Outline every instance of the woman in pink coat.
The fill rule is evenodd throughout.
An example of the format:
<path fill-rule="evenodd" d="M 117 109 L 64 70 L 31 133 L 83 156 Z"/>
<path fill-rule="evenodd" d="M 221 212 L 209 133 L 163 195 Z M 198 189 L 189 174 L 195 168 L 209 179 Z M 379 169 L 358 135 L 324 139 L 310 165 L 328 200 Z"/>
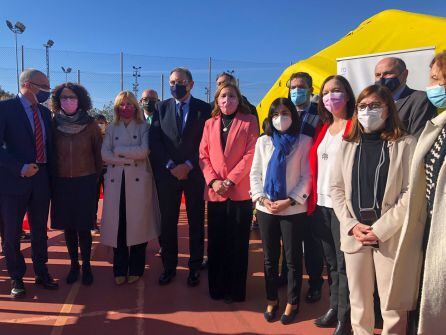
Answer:
<path fill-rule="evenodd" d="M 245 300 L 250 225 L 252 217 L 252 204 L 249 192 L 250 187 L 249 174 L 259 131 L 256 119 L 244 105 L 241 94 L 237 86 L 228 83 L 219 87 L 215 95 L 215 104 L 211 118 L 206 122 L 200 146 L 200 165 L 206 181 L 205 198 L 208 203 L 208 272 L 210 296 L 214 299 L 225 299 L 226 303 Z"/>

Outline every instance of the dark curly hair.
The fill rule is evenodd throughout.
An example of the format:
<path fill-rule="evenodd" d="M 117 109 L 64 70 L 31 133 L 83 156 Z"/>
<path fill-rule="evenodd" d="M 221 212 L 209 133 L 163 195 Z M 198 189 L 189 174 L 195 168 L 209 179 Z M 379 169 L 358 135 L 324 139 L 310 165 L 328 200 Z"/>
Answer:
<path fill-rule="evenodd" d="M 54 88 L 51 95 L 50 108 L 55 114 L 61 110 L 60 101 L 60 96 L 64 88 L 70 89 L 74 92 L 78 99 L 78 108 L 86 112 L 92 108 L 92 104 L 91 99 L 88 92 L 82 85 L 70 82 L 69 82 L 58 85 Z"/>

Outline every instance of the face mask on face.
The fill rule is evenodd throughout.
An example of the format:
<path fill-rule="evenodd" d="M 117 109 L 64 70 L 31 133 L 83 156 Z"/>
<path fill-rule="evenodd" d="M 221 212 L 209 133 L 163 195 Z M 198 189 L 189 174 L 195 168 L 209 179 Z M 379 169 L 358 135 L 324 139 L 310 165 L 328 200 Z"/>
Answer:
<path fill-rule="evenodd" d="M 278 115 L 280 116 L 273 117 L 272 120 L 273 127 L 278 131 L 280 132 L 284 132 L 288 130 L 290 127 L 292 123 L 292 121 L 291 117 L 284 115 Z"/>
<path fill-rule="evenodd" d="M 336 114 L 342 111 L 345 107 L 347 103 L 346 99 L 345 98 L 345 94 L 342 92 L 329 92 L 329 93 L 323 96 L 323 100 L 324 106 L 330 113 L 335 114 Z"/>
<path fill-rule="evenodd" d="M 78 100 L 76 99 L 61 99 L 60 101 L 61 107 L 66 114 L 71 115 L 75 113 L 76 113 L 78 106 Z"/>
<path fill-rule="evenodd" d="M 308 89 L 300 88 L 290 89 L 290 98 L 291 100 L 296 106 L 304 104 L 307 100 L 308 94 Z"/>
<path fill-rule="evenodd" d="M 238 106 L 238 100 L 236 96 L 232 97 L 229 96 L 225 97 L 219 97 L 218 100 L 218 105 L 222 113 L 229 115 L 234 113 L 236 110 Z"/>
<path fill-rule="evenodd" d="M 155 110 L 156 101 L 152 100 L 148 100 L 150 101 L 145 101 L 142 105 L 143 109 L 147 112 L 149 113 L 153 113 Z"/>
<path fill-rule="evenodd" d="M 36 95 L 36 99 L 39 103 L 43 103 L 48 100 L 48 99 L 50 96 L 50 92 L 46 92 L 46 91 L 39 90 L 39 91 Z"/>
<path fill-rule="evenodd" d="M 401 83 L 397 76 L 393 78 L 381 78 L 375 82 L 375 84 L 380 85 L 387 87 L 390 91 L 394 92 L 400 85 Z"/>
<path fill-rule="evenodd" d="M 120 106 L 119 109 L 119 115 L 123 118 L 128 119 L 132 118 L 134 114 L 134 110 L 135 110 L 133 105 L 127 105 L 125 106 Z"/>
<path fill-rule="evenodd" d="M 98 125 L 101 131 L 101 133 L 105 134 L 106 128 L 106 124 L 102 123 L 98 123 Z"/>
<path fill-rule="evenodd" d="M 384 126 L 386 120 L 382 120 L 382 114 L 384 109 L 382 108 L 369 109 L 369 107 L 366 107 L 366 108 L 362 110 L 358 110 L 358 120 L 363 127 L 366 132 L 373 132 L 380 129 Z"/>
<path fill-rule="evenodd" d="M 185 85 L 177 84 L 173 85 L 175 86 L 170 86 L 170 90 L 173 97 L 178 100 L 182 99 L 187 93 L 187 89 Z"/>
<path fill-rule="evenodd" d="M 446 90 L 444 85 L 437 85 L 435 86 L 427 87 L 426 89 L 426 93 L 428 98 L 431 102 L 432 104 L 438 108 L 446 108 Z"/>

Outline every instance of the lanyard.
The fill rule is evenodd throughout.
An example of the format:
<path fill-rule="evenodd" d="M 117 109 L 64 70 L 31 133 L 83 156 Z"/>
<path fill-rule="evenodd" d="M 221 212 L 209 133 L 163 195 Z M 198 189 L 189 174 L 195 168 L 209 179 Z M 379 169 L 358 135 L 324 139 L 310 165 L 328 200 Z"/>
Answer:
<path fill-rule="evenodd" d="M 375 171 L 374 186 L 374 196 L 373 207 L 371 208 L 362 208 L 361 205 L 361 199 L 360 176 L 360 167 L 362 148 L 362 141 L 361 139 L 359 146 L 359 154 L 357 172 L 358 197 L 358 203 L 360 211 L 364 210 L 379 209 L 378 203 L 377 200 L 377 191 L 380 172 L 380 169 L 385 162 L 385 154 L 384 147 L 386 142 L 384 141 L 381 149 L 381 153 L 379 161 Z"/>

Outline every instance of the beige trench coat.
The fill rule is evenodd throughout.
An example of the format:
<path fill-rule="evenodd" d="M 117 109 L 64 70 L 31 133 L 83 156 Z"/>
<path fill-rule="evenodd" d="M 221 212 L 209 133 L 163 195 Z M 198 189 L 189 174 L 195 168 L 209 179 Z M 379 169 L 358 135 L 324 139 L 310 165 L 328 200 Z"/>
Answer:
<path fill-rule="evenodd" d="M 112 124 L 107 128 L 101 151 L 103 160 L 107 167 L 107 171 L 104 177 L 105 188 L 101 230 L 101 242 L 106 245 L 116 247 L 119 222 L 119 213 L 122 175 L 123 171 L 125 175 L 126 213 L 127 225 L 126 229 L 127 245 L 130 246 L 143 243 L 157 238 L 160 233 L 160 216 L 158 199 L 152 171 L 148 157 L 149 152 L 148 145 L 148 124 L 133 121 L 126 128 L 123 122 Z"/>
<path fill-rule="evenodd" d="M 408 195 L 407 194 L 408 189 L 409 169 L 416 143 L 415 137 L 410 136 L 406 136 L 394 141 L 388 142 L 390 160 L 388 174 L 381 211 L 381 216 L 372 226 L 373 230 L 379 241 L 379 249 L 385 255 L 394 258 L 398 244 L 401 227 L 403 223 L 407 206 Z M 352 200 L 351 196 L 352 192 L 352 168 L 355 154 L 358 143 L 342 141 L 341 152 L 338 157 L 336 169 L 333 169 L 331 176 L 331 195 L 333 202 L 333 208 L 340 223 L 340 228 L 341 250 L 346 253 L 354 253 L 359 251 L 363 247 L 361 243 L 354 238 L 354 236 L 349 234 L 353 227 L 360 222 L 354 215 Z"/>
<path fill-rule="evenodd" d="M 421 276 L 423 276 L 423 283 L 420 310 L 420 317 L 418 334 L 429 335 L 435 335 L 446 334 L 446 165 L 443 161 L 437 182 L 431 225 L 427 247 L 423 275 L 421 269 L 423 261 L 423 239 L 427 214 L 426 187 L 426 177 L 424 165 L 424 158 L 446 123 L 446 111 L 427 123 L 419 139 L 413 158 L 410 177 L 409 199 L 407 215 L 403 225 L 391 281 L 388 301 L 386 305 L 388 309 L 409 310 L 415 310 L 417 304 Z"/>

